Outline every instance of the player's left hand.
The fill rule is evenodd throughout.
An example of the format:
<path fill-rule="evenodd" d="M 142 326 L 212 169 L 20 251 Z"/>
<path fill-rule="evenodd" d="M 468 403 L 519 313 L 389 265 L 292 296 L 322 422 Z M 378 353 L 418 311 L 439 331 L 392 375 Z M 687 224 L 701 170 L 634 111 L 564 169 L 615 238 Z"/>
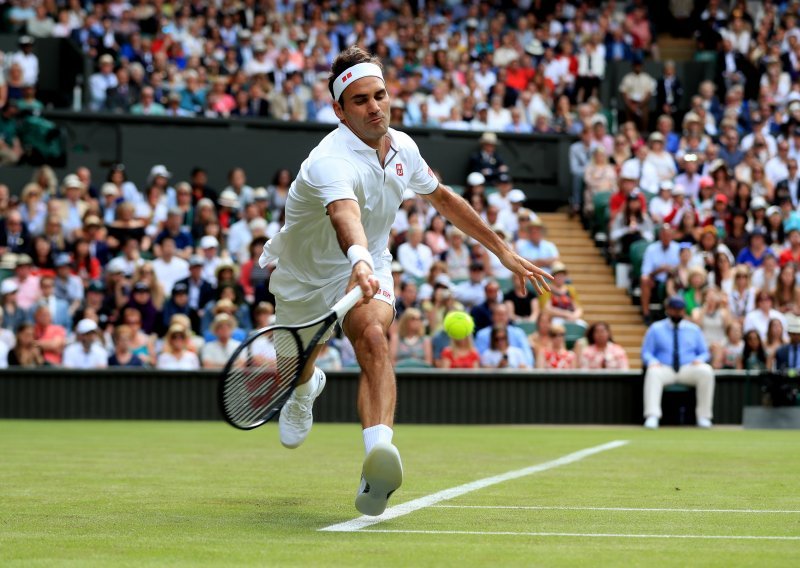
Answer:
<path fill-rule="evenodd" d="M 530 280 L 534 285 L 538 293 L 542 294 L 551 289 L 547 280 L 553 280 L 553 276 L 546 271 L 520 256 L 512 250 L 508 250 L 500 258 L 503 265 L 514 273 L 514 279 L 515 285 L 518 295 L 523 296 L 526 294 L 526 281 Z"/>

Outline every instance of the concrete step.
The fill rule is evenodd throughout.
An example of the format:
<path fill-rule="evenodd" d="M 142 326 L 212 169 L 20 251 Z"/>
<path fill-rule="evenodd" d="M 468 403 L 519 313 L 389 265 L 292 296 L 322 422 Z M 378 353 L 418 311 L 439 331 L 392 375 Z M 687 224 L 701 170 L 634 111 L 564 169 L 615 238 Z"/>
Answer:
<path fill-rule="evenodd" d="M 604 305 L 598 304 L 588 303 L 580 301 L 584 311 L 599 314 L 615 314 L 638 315 L 639 313 L 638 309 L 634 306 L 626 305 L 621 303 L 617 304 L 618 303 Z"/>

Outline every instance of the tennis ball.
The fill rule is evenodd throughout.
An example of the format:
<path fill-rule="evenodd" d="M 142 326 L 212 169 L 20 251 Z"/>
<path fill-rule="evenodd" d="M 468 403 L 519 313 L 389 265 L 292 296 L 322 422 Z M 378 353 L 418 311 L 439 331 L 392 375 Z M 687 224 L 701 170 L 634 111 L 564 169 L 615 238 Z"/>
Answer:
<path fill-rule="evenodd" d="M 461 311 L 454 311 L 447 314 L 444 320 L 443 325 L 444 330 L 450 338 L 458 340 L 463 339 L 472 334 L 474 330 L 474 320 L 468 313 Z"/>

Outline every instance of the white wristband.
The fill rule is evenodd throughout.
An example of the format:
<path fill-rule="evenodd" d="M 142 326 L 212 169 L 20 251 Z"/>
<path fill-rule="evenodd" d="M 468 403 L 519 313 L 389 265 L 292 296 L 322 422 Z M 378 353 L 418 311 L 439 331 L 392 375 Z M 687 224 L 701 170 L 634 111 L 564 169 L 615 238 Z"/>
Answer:
<path fill-rule="evenodd" d="M 365 261 L 374 272 L 374 262 L 372 256 L 366 248 L 360 245 L 353 245 L 347 249 L 347 256 L 352 266 L 354 266 L 361 261 Z"/>

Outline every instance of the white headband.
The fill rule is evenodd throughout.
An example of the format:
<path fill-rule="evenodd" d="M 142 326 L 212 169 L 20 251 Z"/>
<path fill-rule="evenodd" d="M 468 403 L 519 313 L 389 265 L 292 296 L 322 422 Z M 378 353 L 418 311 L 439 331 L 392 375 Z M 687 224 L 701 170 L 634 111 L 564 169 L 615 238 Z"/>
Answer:
<path fill-rule="evenodd" d="M 378 65 L 367 62 L 363 62 L 350 67 L 341 73 L 335 80 L 333 84 L 333 90 L 334 100 L 339 101 L 341 95 L 347 86 L 359 79 L 372 76 L 380 78 L 383 82 L 384 78 L 381 69 Z"/>

